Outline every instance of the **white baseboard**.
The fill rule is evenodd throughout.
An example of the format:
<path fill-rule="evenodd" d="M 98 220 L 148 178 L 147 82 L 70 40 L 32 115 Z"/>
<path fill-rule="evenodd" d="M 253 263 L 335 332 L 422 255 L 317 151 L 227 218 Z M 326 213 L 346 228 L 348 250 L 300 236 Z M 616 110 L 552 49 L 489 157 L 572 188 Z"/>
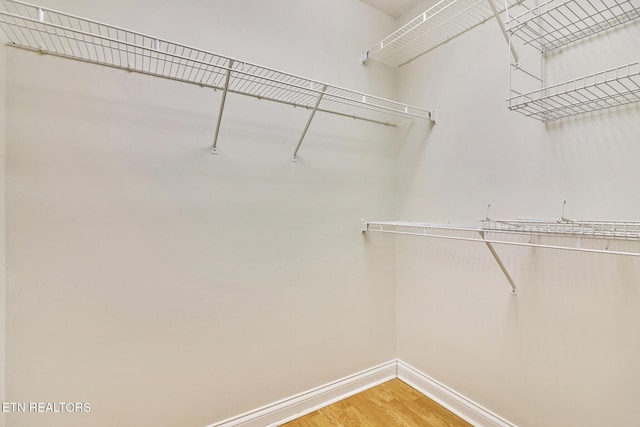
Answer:
<path fill-rule="evenodd" d="M 398 359 L 398 364 L 397 377 L 403 381 L 449 410 L 467 421 L 477 427 L 516 427 L 516 425 L 508 421 L 485 408 L 437 381 Z"/>
<path fill-rule="evenodd" d="M 393 360 L 313 389 L 229 419 L 207 426 L 208 427 L 273 427 L 307 414 L 392 379 L 397 377 L 397 360 Z"/>
<path fill-rule="evenodd" d="M 395 378 L 398 378 L 476 427 L 517 427 L 517 426 L 453 390 L 409 365 L 399 360 L 393 360 L 271 404 L 225 420 L 212 424 L 206 427 L 275 427 Z"/>

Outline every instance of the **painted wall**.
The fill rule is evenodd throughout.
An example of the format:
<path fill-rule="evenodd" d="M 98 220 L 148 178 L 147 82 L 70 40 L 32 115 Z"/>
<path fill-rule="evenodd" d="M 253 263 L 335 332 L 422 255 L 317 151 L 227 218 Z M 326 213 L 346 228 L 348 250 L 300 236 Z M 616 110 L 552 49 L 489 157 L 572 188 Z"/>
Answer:
<path fill-rule="evenodd" d="M 221 94 L 202 89 L 13 49 L 6 49 L 6 95 L 7 401 L 90 401 L 89 415 L 10 415 L 8 426 L 204 425 L 283 398 L 396 357 L 401 359 L 519 425 L 633 425 L 640 372 L 635 362 L 640 354 L 639 261 L 620 257 L 505 247 L 497 248 L 520 289 L 516 298 L 484 245 L 358 234 L 359 219 L 402 219 L 471 223 L 486 214 L 486 203 L 492 203 L 491 216 L 557 218 L 565 198 L 568 218 L 637 219 L 640 110 L 635 106 L 545 125 L 506 110 L 507 48 L 493 21 L 395 72 L 379 65 L 359 66 L 358 52 L 394 29 L 393 20 L 356 1 L 185 1 L 178 6 L 153 2 L 50 0 L 45 5 L 318 79 L 439 110 L 439 125 L 420 123 L 396 131 L 354 121 L 317 115 L 295 164 L 289 159 L 306 118 L 305 111 L 229 96 L 216 158 L 208 153 Z M 638 23 L 555 55 L 546 72 L 559 79 L 638 59 Z"/>
<path fill-rule="evenodd" d="M 308 116 L 305 111 L 229 95 L 216 156 L 209 154 L 221 94 L 213 91 L 34 53 L 7 48 L 7 399 L 18 402 L 90 402 L 89 414 L 10 414 L 8 426 L 203 426 L 289 396 L 394 358 L 395 338 L 394 242 L 386 239 L 363 240 L 359 232 L 359 220 L 373 212 L 393 217 L 395 130 L 376 125 L 317 114 L 295 164 L 290 157 Z M 390 97 L 397 91 L 392 69 L 360 66 L 359 49 L 391 30 L 394 20 L 356 1 L 239 0 L 166 2 L 50 0 L 44 5 L 348 87 Z"/>
<path fill-rule="evenodd" d="M 397 341 L 399 358 L 520 426 L 575 426 L 636 425 L 639 417 L 635 402 L 640 390 L 640 311 L 640 259 L 615 256 L 501 246 L 495 247 L 519 287 L 518 296 L 511 296 L 508 283 L 484 244 L 397 237 Z M 495 22 L 491 21 L 400 69 L 398 97 L 412 103 L 433 105 L 438 111 L 439 123 L 428 132 L 412 131 L 405 140 L 397 160 L 398 180 L 397 219 L 472 224 L 486 215 L 486 203 L 491 203 L 491 218 L 559 218 L 563 199 L 567 199 L 566 218 L 639 220 L 640 196 L 638 159 L 640 155 L 640 107 L 634 105 L 546 125 L 507 110 L 505 101 L 508 85 L 507 47 Z M 636 23 L 564 50 L 547 61 L 547 76 L 558 81 L 638 60 L 640 23 Z"/>

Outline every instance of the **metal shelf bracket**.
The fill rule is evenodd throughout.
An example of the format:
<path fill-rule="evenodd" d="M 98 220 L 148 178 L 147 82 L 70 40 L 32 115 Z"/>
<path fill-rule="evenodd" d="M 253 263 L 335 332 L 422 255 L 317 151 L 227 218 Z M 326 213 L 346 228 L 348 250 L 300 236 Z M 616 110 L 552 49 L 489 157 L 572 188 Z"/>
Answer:
<path fill-rule="evenodd" d="M 217 142 L 223 113 L 227 95 L 233 66 L 234 62 L 232 59 L 229 59 L 228 67 L 225 80 L 217 121 L 215 132 L 214 139 L 211 151 L 212 154 L 218 154 L 217 149 Z"/>
<path fill-rule="evenodd" d="M 500 17 L 500 12 L 496 6 L 494 0 L 488 0 L 492 10 L 493 14 L 497 21 L 501 31 L 508 45 L 515 63 L 519 63 L 519 57 L 515 48 L 512 43 L 510 43 L 509 37 L 504 23 Z M 508 10 L 508 3 L 505 2 L 505 10 Z"/>
<path fill-rule="evenodd" d="M 496 262 L 499 266 L 509 283 L 512 289 L 512 295 L 517 295 L 516 285 L 497 253 L 491 242 L 486 241 L 485 236 L 485 232 L 480 230 L 479 234 L 487 247 L 491 253 Z"/>
<path fill-rule="evenodd" d="M 312 110 L 302 133 L 293 154 L 293 158 L 292 161 L 295 162 L 297 161 L 297 154 L 299 150 L 304 138 L 315 115 L 321 102 L 326 90 L 327 86 L 323 84 L 321 91 L 318 96 L 315 104 Z"/>

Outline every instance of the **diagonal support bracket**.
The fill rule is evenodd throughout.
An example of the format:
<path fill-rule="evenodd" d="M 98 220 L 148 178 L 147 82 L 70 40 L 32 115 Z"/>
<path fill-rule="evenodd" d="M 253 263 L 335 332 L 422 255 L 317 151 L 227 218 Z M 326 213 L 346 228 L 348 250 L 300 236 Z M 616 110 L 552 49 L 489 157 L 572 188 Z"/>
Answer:
<path fill-rule="evenodd" d="M 509 46 L 511 53 L 516 64 L 520 63 L 519 62 L 519 57 L 514 47 L 511 43 L 505 27 L 504 22 L 500 18 L 499 13 L 495 4 L 493 0 L 489 0 L 489 3 L 500 28 L 505 39 Z M 507 9 L 506 8 L 508 14 L 508 7 Z"/>
<path fill-rule="evenodd" d="M 487 242 L 485 239 L 485 235 L 484 231 L 479 231 L 480 236 L 481 235 L 482 239 L 488 248 L 497 263 L 506 277 L 509 282 L 512 289 L 512 294 L 517 295 L 516 287 L 515 283 L 502 262 L 494 248 L 491 242 Z"/>
<path fill-rule="evenodd" d="M 217 154 L 217 142 L 223 113 L 229 86 L 230 79 L 234 61 L 230 58 L 229 62 L 225 80 L 221 102 L 219 111 L 215 133 L 211 151 L 212 154 Z"/>
<path fill-rule="evenodd" d="M 320 94 L 319 94 L 315 104 L 311 113 L 301 136 L 298 142 L 293 154 L 293 162 L 297 161 L 297 154 L 300 148 L 304 138 L 315 115 L 321 102 L 326 90 L 327 86 L 323 84 Z"/>

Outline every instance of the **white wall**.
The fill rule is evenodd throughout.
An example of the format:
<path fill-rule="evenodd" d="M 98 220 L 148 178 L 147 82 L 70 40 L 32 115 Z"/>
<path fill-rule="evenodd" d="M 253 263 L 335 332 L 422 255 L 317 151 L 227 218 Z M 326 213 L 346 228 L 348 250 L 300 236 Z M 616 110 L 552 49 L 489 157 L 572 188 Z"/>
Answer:
<path fill-rule="evenodd" d="M 8 426 L 203 426 L 395 358 L 394 242 L 385 239 L 365 241 L 359 233 L 359 220 L 373 212 L 393 217 L 395 131 L 371 124 L 317 114 L 300 152 L 300 160 L 293 164 L 290 157 L 306 120 L 306 111 L 229 95 L 216 156 L 209 155 L 220 94 L 205 89 L 9 48 L 7 52 L 7 400 L 22 402 L 90 401 L 89 415 L 10 414 Z M 357 61 L 361 47 L 392 30 L 392 19 L 358 2 L 315 0 L 252 0 L 157 2 L 50 0 L 44 5 L 382 96 L 392 96 L 396 89 L 392 71 L 382 67 L 363 68 Z"/>
<path fill-rule="evenodd" d="M 397 237 L 397 341 L 399 358 L 520 426 L 589 426 L 638 424 L 637 397 L 640 390 L 640 323 L 639 260 L 625 257 L 509 247 L 496 247 L 520 290 L 513 298 L 507 281 L 483 244 Z M 410 132 L 398 157 L 398 219 L 472 224 L 485 215 L 486 203 L 492 203 L 491 216 L 501 218 L 527 217 L 554 219 L 560 216 L 562 199 L 568 200 L 565 216 L 577 219 L 638 219 L 640 200 L 638 159 L 640 155 L 640 109 L 637 105 L 545 125 L 507 110 L 507 48 L 495 22 L 490 22 L 400 69 L 399 97 L 413 104 L 429 104 L 438 109 L 439 122 L 429 133 Z M 549 77 L 563 79 L 638 59 L 639 22 L 562 52 L 548 62 Z"/>
<path fill-rule="evenodd" d="M 10 415 L 8 426 L 205 425 L 397 357 L 520 425 L 633 425 L 640 373 L 636 363 L 640 350 L 637 280 L 640 269 L 637 259 L 503 247 L 497 249 L 519 286 L 519 296 L 511 297 L 507 283 L 484 245 L 358 234 L 360 218 L 471 222 L 484 215 L 488 201 L 494 217 L 558 217 L 561 199 L 568 199 L 567 217 L 637 220 L 640 114 L 637 105 L 546 126 L 506 110 L 506 46 L 493 21 L 400 69 L 397 81 L 392 70 L 374 64 L 358 65 L 358 52 L 393 29 L 393 20 L 356 1 L 191 1 L 179 3 L 50 0 L 45 5 L 341 85 L 438 109 L 439 124 L 417 123 L 398 131 L 318 114 L 303 145 L 298 164 L 289 159 L 306 118 L 305 111 L 229 96 L 216 157 L 208 154 L 221 95 L 202 89 L 13 49 L 6 51 L 7 251 L 7 401 L 89 401 L 93 406 L 90 415 Z M 549 76 L 588 72 L 637 54 L 638 23 L 621 35 L 610 34 L 554 58 Z"/>

